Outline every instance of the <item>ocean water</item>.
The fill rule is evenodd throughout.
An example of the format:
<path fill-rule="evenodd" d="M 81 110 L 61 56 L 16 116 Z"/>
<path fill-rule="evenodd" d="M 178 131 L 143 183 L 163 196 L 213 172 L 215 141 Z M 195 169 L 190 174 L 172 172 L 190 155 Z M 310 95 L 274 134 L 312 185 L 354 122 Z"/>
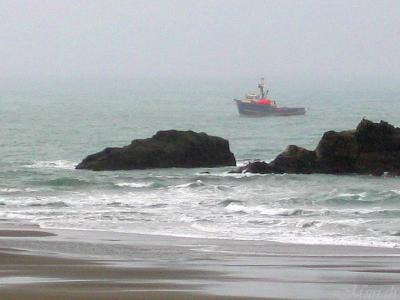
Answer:
<path fill-rule="evenodd" d="M 249 91 L 255 85 L 251 80 L 221 81 L 141 81 L 132 82 L 103 81 L 99 82 L 66 82 L 39 83 L 3 82 L 0 89 L 0 222 L 38 225 L 43 228 L 66 228 L 210 238 L 278 241 L 296 243 L 366 245 L 389 247 L 400 247 L 400 178 L 363 176 L 303 175 L 270 175 L 228 174 L 229 168 L 185 169 L 161 169 L 133 171 L 101 172 L 74 170 L 74 166 L 87 155 L 99 151 L 108 146 L 122 146 L 137 138 L 146 138 L 163 129 L 174 129 L 202 131 L 227 138 L 239 164 L 255 159 L 271 160 L 291 143 L 311 149 L 315 148 L 324 131 L 354 128 L 364 116 L 375 121 L 383 119 L 399 126 L 400 94 L 393 90 L 380 90 L 320 88 L 296 88 L 289 85 L 277 86 L 272 96 L 281 105 L 307 107 L 307 116 L 259 118 L 240 117 L 232 100 Z"/>

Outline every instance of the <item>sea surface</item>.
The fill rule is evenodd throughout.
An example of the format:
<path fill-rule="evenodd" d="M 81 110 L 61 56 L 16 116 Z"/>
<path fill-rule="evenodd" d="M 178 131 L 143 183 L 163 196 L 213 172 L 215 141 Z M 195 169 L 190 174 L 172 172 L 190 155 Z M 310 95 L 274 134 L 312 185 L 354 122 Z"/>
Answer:
<path fill-rule="evenodd" d="M 400 247 L 400 178 L 349 175 L 345 176 L 321 175 L 274 175 L 228 174 L 232 168 L 164 169 L 106 172 L 74 170 L 74 166 L 88 155 L 109 146 L 124 146 L 134 139 L 150 137 L 158 130 L 173 129 L 201 131 L 228 139 L 239 165 L 254 159 L 270 161 L 288 145 L 294 144 L 311 149 L 315 148 L 324 131 L 355 128 L 363 116 L 375 121 L 383 119 L 399 127 L 400 95 L 399 90 L 385 89 L 342 88 L 294 87 L 289 84 L 276 85 L 271 96 L 282 106 L 306 106 L 306 116 L 257 118 L 240 117 L 232 100 L 252 90 L 257 84 L 251 80 L 211 81 L 169 80 L 105 81 L 1 82 L 0 90 L 0 222 L 14 222 L 18 224 L 38 225 L 43 228 L 59 228 L 97 230 L 191 237 L 250 240 L 266 240 L 296 243 L 362 245 L 388 247 Z"/>

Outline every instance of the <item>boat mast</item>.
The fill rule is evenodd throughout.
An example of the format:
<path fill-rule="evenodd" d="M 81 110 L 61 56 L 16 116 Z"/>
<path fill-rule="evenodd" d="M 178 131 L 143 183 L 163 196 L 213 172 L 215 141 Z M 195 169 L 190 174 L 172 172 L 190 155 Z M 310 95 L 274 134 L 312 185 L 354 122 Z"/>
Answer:
<path fill-rule="evenodd" d="M 264 77 L 262 77 L 259 84 L 258 83 L 258 87 L 260 90 L 261 99 L 264 99 L 266 95 L 264 91 L 264 86 L 265 88 L 264 81 Z"/>

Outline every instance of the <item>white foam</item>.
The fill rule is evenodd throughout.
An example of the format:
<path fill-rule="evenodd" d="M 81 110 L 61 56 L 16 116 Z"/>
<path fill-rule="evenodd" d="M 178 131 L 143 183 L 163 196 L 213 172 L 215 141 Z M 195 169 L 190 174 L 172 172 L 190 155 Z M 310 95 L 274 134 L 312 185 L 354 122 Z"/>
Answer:
<path fill-rule="evenodd" d="M 379 202 L 372 206 L 326 206 L 323 201 L 314 201 L 333 189 L 323 187 L 304 191 L 304 182 L 287 180 L 268 182 L 270 178 L 251 180 L 244 180 L 213 178 L 211 174 L 198 180 L 198 175 L 185 173 L 170 180 L 157 180 L 156 176 L 140 173 L 122 177 L 118 173 L 111 175 L 107 173 L 101 176 L 100 182 L 108 184 L 85 187 L 78 186 L 75 190 L 57 190 L 50 193 L 15 196 L 11 192 L 21 191 L 12 186 L 6 189 L 11 194 L 2 194 L 0 200 L 7 204 L 7 210 L 0 211 L 0 217 L 24 221 L 28 220 L 45 228 L 65 228 L 148 234 L 157 234 L 171 236 L 247 240 L 270 240 L 295 243 L 359 245 L 394 247 L 400 246 L 399 238 L 390 234 L 399 228 L 400 222 L 397 217 L 385 219 L 379 215 L 370 218 L 365 214 L 400 210 L 396 204 L 381 207 Z M 363 197 L 370 198 L 371 192 L 357 194 L 351 189 L 340 188 L 340 192 L 334 190 L 335 194 L 346 193 L 348 197 Z M 286 201 L 294 196 L 297 201 Z M 222 185 L 231 188 L 217 189 Z M 243 178 L 247 174 L 237 174 Z M 159 181 L 164 185 L 156 185 Z M 385 186 L 385 192 L 390 190 Z"/>
<path fill-rule="evenodd" d="M 0 192 L 5 193 L 10 193 L 27 192 L 35 192 L 39 191 L 38 189 L 28 188 L 0 188 Z"/>
<path fill-rule="evenodd" d="M 143 182 L 145 183 L 137 182 L 118 182 L 120 183 L 115 183 L 115 185 L 121 187 L 125 187 L 140 188 L 149 187 L 153 185 L 153 182 Z"/>
<path fill-rule="evenodd" d="M 342 197 L 351 198 L 356 197 L 360 198 L 364 198 L 368 195 L 367 194 L 366 192 L 361 192 L 363 193 L 342 193 L 338 195 L 338 197 Z"/>
<path fill-rule="evenodd" d="M 78 163 L 65 160 L 56 160 L 52 161 L 36 161 L 32 164 L 24 166 L 28 168 L 37 168 L 41 169 L 46 168 L 46 169 L 51 168 L 62 169 L 66 169 L 71 170 L 75 169 L 75 165 Z"/>
<path fill-rule="evenodd" d="M 143 220 L 136 222 L 129 221 L 125 222 L 106 221 L 100 222 L 93 217 L 89 220 L 82 222 L 73 218 L 68 219 L 62 218 L 58 220 L 54 218 L 50 220 L 42 219 L 38 222 L 42 228 L 76 229 L 77 230 L 94 230 L 118 232 L 157 235 L 183 237 L 228 239 L 241 240 L 265 240 L 289 243 L 314 244 L 339 245 L 367 246 L 388 247 L 400 247 L 397 236 L 387 238 L 383 239 L 379 236 L 356 236 L 350 232 L 344 233 L 322 231 L 318 228 L 323 227 L 318 221 L 311 220 L 308 222 L 281 222 L 277 224 L 269 226 L 260 226 L 252 227 L 244 224 L 232 223 L 225 223 L 199 222 L 192 218 L 187 216 L 180 218 L 179 222 L 172 220 L 160 222 L 157 218 L 147 224 Z M 318 230 L 317 235 L 315 230 Z"/>
<path fill-rule="evenodd" d="M 10 193 L 23 192 L 23 189 L 13 188 L 0 188 L 0 192 L 6 193 Z"/>
<path fill-rule="evenodd" d="M 225 207 L 227 211 L 234 212 L 242 212 L 250 214 L 254 213 L 258 213 L 263 215 L 276 216 L 290 216 L 299 214 L 303 213 L 301 209 L 273 208 L 267 207 L 263 205 L 262 205 L 251 207 L 246 206 L 242 204 L 235 203 L 231 203 Z"/>
<path fill-rule="evenodd" d="M 196 182 L 191 182 L 183 184 L 180 184 L 175 186 L 176 188 L 180 188 L 195 187 L 202 186 L 204 185 L 203 181 L 199 180 L 194 181 Z"/>
<path fill-rule="evenodd" d="M 400 195 L 400 190 L 390 190 L 390 192 L 392 192 L 398 195 Z"/>

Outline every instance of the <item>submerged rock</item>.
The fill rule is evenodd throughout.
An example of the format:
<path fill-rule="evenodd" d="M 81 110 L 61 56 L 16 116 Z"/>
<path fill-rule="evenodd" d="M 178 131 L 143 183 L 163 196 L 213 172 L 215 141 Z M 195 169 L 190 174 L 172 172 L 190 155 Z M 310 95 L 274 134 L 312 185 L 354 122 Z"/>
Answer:
<path fill-rule="evenodd" d="M 356 129 L 338 132 L 334 131 L 325 132 L 315 150 L 311 151 L 294 145 L 288 146 L 286 150 L 280 154 L 271 163 L 259 162 L 253 162 L 237 171 L 256 173 L 291 173 L 306 174 L 315 173 L 338 174 L 364 174 L 381 175 L 385 173 L 393 175 L 400 175 L 400 128 L 396 128 L 392 125 L 383 121 L 376 123 L 363 119 L 358 125 Z"/>
<path fill-rule="evenodd" d="M 208 135 L 205 133 L 198 133 L 191 131 L 166 130 L 157 132 L 152 138 L 133 140 L 131 144 L 123 147 L 107 148 L 100 152 L 87 156 L 81 163 L 76 166 L 76 169 L 88 169 L 97 171 L 106 170 L 123 170 L 140 169 L 159 168 L 180 167 L 184 168 L 205 167 L 234 166 L 236 162 L 234 155 L 230 151 L 229 142 L 222 138 Z"/>

